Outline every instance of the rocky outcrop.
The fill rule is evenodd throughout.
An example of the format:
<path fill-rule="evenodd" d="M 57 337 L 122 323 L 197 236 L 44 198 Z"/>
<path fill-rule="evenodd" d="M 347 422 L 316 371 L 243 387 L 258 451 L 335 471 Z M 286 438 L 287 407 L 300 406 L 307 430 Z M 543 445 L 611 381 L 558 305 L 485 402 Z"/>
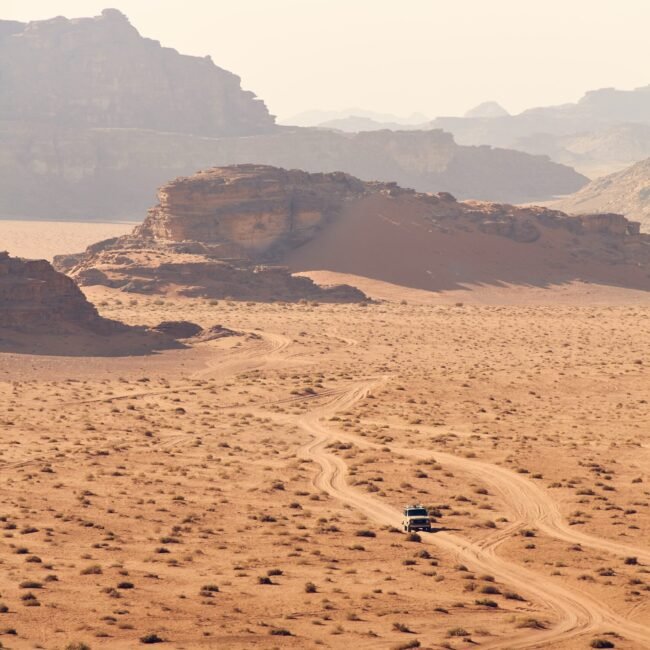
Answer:
<path fill-rule="evenodd" d="M 191 177 L 173 180 L 160 188 L 158 205 L 151 209 L 145 221 L 129 235 L 93 245 L 83 254 L 55 258 L 55 264 L 83 285 L 102 285 L 138 293 L 173 293 L 189 296 L 251 300 L 308 300 L 345 302 L 362 300 L 364 295 L 351 287 L 321 288 L 304 277 L 293 277 L 285 266 L 296 270 L 323 269 L 345 272 L 381 267 L 383 257 L 405 257 L 395 265 L 412 266 L 411 249 L 430 239 L 432 250 L 472 250 L 475 259 L 450 259 L 448 267 L 474 267 L 484 251 L 495 258 L 494 266 L 508 269 L 509 261 L 491 253 L 502 250 L 525 258 L 529 249 L 540 258 L 541 267 L 566 264 L 579 268 L 582 263 L 627 264 L 644 269 L 650 262 L 650 238 L 638 234 L 638 225 L 617 214 L 570 216 L 554 209 L 472 201 L 458 202 L 451 193 L 425 194 L 402 188 L 394 183 L 364 182 L 343 173 L 315 174 L 260 165 L 240 165 L 202 171 Z M 347 255 L 369 260 L 367 265 L 353 263 L 343 269 L 339 262 Z M 430 275 L 431 266 L 425 255 L 422 259 L 423 271 Z M 554 261 L 545 262 L 547 251 Z"/>
<path fill-rule="evenodd" d="M 241 88 L 239 77 L 214 65 L 210 59 L 186 56 L 141 36 L 120 11 L 106 9 L 101 16 L 71 20 L 61 17 L 25 24 L 0 21 L 0 218 L 130 219 L 145 212 L 157 187 L 173 176 L 189 175 L 202 168 L 245 163 L 255 163 L 323 172 L 343 171 L 363 179 L 391 181 L 426 192 L 450 191 L 460 197 L 514 202 L 544 200 L 576 191 L 588 180 L 570 168 L 550 162 L 549 158 L 487 147 L 461 147 L 450 134 L 424 126 L 420 131 L 382 130 L 371 133 L 347 134 L 323 129 L 276 126 L 263 103 Z"/>
<path fill-rule="evenodd" d="M 516 202 L 545 200 L 574 192 L 587 183 L 587 179 L 568 167 L 551 162 L 548 158 L 504 149 L 458 146 L 450 134 L 438 130 L 420 131 L 379 131 L 351 134 L 315 129 L 285 129 L 275 133 L 245 137 L 216 138 L 138 129 L 78 129 L 0 122 L 0 217 L 72 217 L 100 219 L 135 218 L 146 210 L 157 187 L 172 177 L 191 174 L 208 167 L 252 163 L 302 169 L 311 173 L 342 171 L 363 179 L 389 181 L 424 192 L 450 191 L 460 198 Z"/>
<path fill-rule="evenodd" d="M 297 301 L 358 302 L 365 299 L 363 292 L 348 286 L 320 287 L 306 277 L 293 277 L 285 267 L 264 263 L 314 237 L 317 231 L 337 215 L 346 201 L 363 195 L 376 184 L 366 184 L 343 173 L 317 174 L 252 165 L 242 165 L 229 168 L 216 168 L 170 182 L 159 190 L 159 205 L 151 209 L 145 221 L 129 235 L 97 243 L 78 255 L 66 255 L 55 258 L 55 266 L 73 277 L 82 286 L 102 285 L 136 293 L 173 293 L 186 296 L 222 299 Z M 395 185 L 385 184 L 387 191 Z"/>
<path fill-rule="evenodd" d="M 206 255 L 181 252 L 188 249 L 161 241 L 143 240 L 133 237 L 119 241 L 108 249 L 94 255 L 80 255 L 74 267 L 65 267 L 56 258 L 54 264 L 70 273 L 81 286 L 105 286 L 118 289 L 128 293 L 174 295 L 215 299 L 296 302 L 302 300 L 343 303 L 364 301 L 365 297 L 361 291 L 346 285 L 321 287 L 305 277 L 293 277 L 286 267 L 253 264 L 248 260 L 226 261 L 214 258 L 215 250 L 206 249 Z"/>
<path fill-rule="evenodd" d="M 93 304 L 89 302 L 73 279 L 55 270 L 46 260 L 29 260 L 11 257 L 5 252 L 0 252 L 0 352 L 72 356 L 106 356 L 143 355 L 158 350 L 184 347 L 188 342 L 202 342 L 240 334 L 218 325 L 204 329 L 190 322 L 162 322 L 157 327 L 133 326 L 101 317 Z"/>
<path fill-rule="evenodd" d="M 158 192 L 159 204 L 150 211 L 143 224 L 135 230 L 134 237 L 173 242 L 193 241 L 220 246 L 219 257 L 259 257 L 278 247 L 292 248 L 311 238 L 320 226 L 339 210 L 346 200 L 364 195 L 368 185 L 344 173 L 310 174 L 302 171 L 260 166 L 244 165 L 238 167 L 218 168 L 175 180 L 163 186 Z"/>
<path fill-rule="evenodd" d="M 267 131 L 275 125 L 263 102 L 241 89 L 239 77 L 214 65 L 210 58 L 186 56 L 153 40 L 142 37 L 122 13 L 114 9 L 106 9 L 97 17 L 71 20 L 61 17 L 24 24 L 0 23 L 0 119 L 61 127 L 138 128 L 209 136 L 250 134 Z"/>
<path fill-rule="evenodd" d="M 120 328 L 118 324 L 101 318 L 92 304 L 86 298 L 72 279 L 56 271 L 46 260 L 27 260 L 11 257 L 5 252 L 0 252 L 0 328 L 41 329 L 53 332 L 65 329 L 72 325 L 84 327 L 97 332 L 106 332 Z"/>
<path fill-rule="evenodd" d="M 640 222 L 642 231 L 650 232 L 650 158 L 634 165 L 620 172 L 595 180 L 580 191 L 555 203 L 561 209 L 574 213 L 594 212 L 601 211 L 607 213 L 614 212 L 623 214 Z M 601 219 L 610 219 L 611 215 L 602 215 Z"/>

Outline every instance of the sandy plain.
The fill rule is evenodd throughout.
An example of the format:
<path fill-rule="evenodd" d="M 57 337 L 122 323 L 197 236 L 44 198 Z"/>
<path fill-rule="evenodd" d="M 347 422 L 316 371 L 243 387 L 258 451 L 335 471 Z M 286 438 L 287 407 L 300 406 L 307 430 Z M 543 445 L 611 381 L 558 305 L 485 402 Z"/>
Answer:
<path fill-rule="evenodd" d="M 588 648 L 595 640 L 626 649 L 650 647 L 648 475 L 649 306 L 641 304 L 607 306 L 424 304 L 397 300 L 366 305 L 270 304 L 127 296 L 102 287 L 86 291 L 104 315 L 137 324 L 189 317 L 204 326 L 222 323 L 243 335 L 177 350 L 131 357 L 0 354 L 0 398 L 2 510 L 0 514 L 0 641 L 8 648 L 62 648 L 83 642 L 92 648 L 134 648 L 159 638 L 169 648 L 472 648 Z M 436 513 L 436 531 L 412 542 L 400 529 L 400 507 L 417 500 Z"/>
<path fill-rule="evenodd" d="M 129 232 L 134 228 L 135 222 L 114 223 L 94 222 L 0 220 L 0 248 L 7 251 L 13 256 L 34 259 L 46 259 L 50 261 L 55 255 L 81 252 L 89 245 L 105 239 L 123 235 Z"/>

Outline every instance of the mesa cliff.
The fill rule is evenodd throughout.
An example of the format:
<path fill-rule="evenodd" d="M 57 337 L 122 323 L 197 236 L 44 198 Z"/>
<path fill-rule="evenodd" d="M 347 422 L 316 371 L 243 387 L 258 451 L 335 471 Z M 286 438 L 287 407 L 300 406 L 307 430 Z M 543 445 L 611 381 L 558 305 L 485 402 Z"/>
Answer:
<path fill-rule="evenodd" d="M 36 123 L 62 127 L 137 128 L 211 136 L 230 135 L 246 135 L 267 131 L 273 127 L 274 121 L 263 102 L 252 93 L 241 89 L 239 77 L 216 66 L 210 59 L 183 55 L 139 34 L 124 14 L 115 9 L 106 9 L 98 17 L 71 19 L 60 17 L 26 24 L 0 22 L 0 120 Z"/>
<path fill-rule="evenodd" d="M 364 179 L 391 181 L 426 192 L 449 191 L 462 198 L 517 202 L 545 200 L 579 190 L 588 180 L 568 167 L 551 162 L 547 157 L 488 147 L 460 147 L 449 133 L 434 129 L 347 134 L 324 129 L 277 126 L 262 101 L 241 88 L 239 76 L 218 67 L 208 58 L 186 56 L 141 36 L 120 11 L 106 9 L 101 16 L 69 20 L 62 17 L 28 23 L 0 22 L 0 218 L 134 219 L 150 206 L 157 187 L 174 176 L 189 175 L 202 168 L 247 163 L 256 163 L 321 172 L 342 171 Z"/>
<path fill-rule="evenodd" d="M 54 260 L 55 266 L 84 286 L 101 285 L 137 293 L 175 293 L 179 295 L 247 300 L 357 302 L 365 299 L 363 292 L 348 286 L 319 287 L 306 277 L 293 277 L 286 268 L 271 263 L 281 251 L 291 249 L 311 239 L 320 227 L 337 213 L 346 199 L 363 195 L 366 190 L 364 183 L 344 174 L 317 174 L 251 165 L 243 165 L 200 172 L 193 177 L 177 179 L 160 188 L 158 205 L 151 209 L 142 225 L 136 227 L 131 234 L 92 245 L 83 254 L 59 256 Z"/>
<path fill-rule="evenodd" d="M 343 173 L 315 174 L 260 165 L 241 165 L 207 170 L 169 182 L 159 190 L 159 202 L 130 235 L 94 244 L 83 254 L 55 258 L 55 265 L 84 285 L 100 284 L 128 291 L 261 300 L 293 300 L 302 298 L 337 301 L 361 300 L 363 295 L 348 287 L 321 289 L 303 277 L 290 276 L 289 271 L 323 270 L 351 274 L 434 291 L 467 283 L 515 282 L 546 285 L 575 279 L 650 288 L 650 237 L 639 234 L 639 225 L 618 214 L 600 214 L 571 217 L 557 210 L 472 201 L 458 202 L 450 193 L 426 194 L 402 188 L 395 183 L 365 182 Z"/>

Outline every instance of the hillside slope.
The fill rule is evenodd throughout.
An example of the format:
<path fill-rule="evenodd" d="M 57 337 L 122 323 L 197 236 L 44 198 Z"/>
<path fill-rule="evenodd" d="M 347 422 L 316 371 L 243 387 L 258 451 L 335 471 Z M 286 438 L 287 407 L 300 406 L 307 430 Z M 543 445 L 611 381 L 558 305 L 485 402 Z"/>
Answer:
<path fill-rule="evenodd" d="M 460 288 L 469 284 L 519 284 L 543 287 L 577 280 L 650 291 L 650 236 L 639 234 L 638 225 L 617 214 L 570 217 L 561 212 L 539 207 L 523 208 L 501 203 L 459 202 L 449 193 L 425 194 L 402 188 L 395 183 L 365 182 L 343 173 L 317 174 L 259 165 L 243 165 L 207 170 L 188 178 L 177 179 L 160 188 L 158 205 L 151 209 L 143 224 L 130 235 L 91 246 L 84 254 L 56 258 L 55 263 L 83 284 L 101 284 L 129 291 L 164 292 L 171 289 L 186 295 L 241 296 L 245 299 L 291 299 L 299 296 L 283 273 L 262 266 L 256 274 L 260 280 L 273 271 L 275 280 L 253 295 L 236 292 L 234 265 L 248 284 L 250 267 L 261 264 L 283 265 L 295 272 L 319 270 L 355 275 L 428 291 Z M 359 296 L 338 292 L 332 301 L 359 300 Z"/>
<path fill-rule="evenodd" d="M 617 212 L 625 215 L 630 218 L 640 222 L 643 231 L 650 232 L 650 157 L 622 171 L 595 180 L 573 195 L 556 202 L 557 207 L 568 212 L 582 213 L 589 212 Z"/>
<path fill-rule="evenodd" d="M 571 168 L 553 163 L 547 158 L 508 150 L 458 146 L 450 135 L 439 130 L 375 132 L 352 135 L 327 130 L 277 126 L 261 100 L 241 89 L 239 77 L 216 66 L 209 58 L 186 56 L 141 36 L 118 10 L 105 10 L 101 16 L 69 20 L 61 17 L 24 24 L 0 20 L 0 218 L 133 219 L 150 205 L 157 187 L 170 178 L 217 165 L 257 163 L 327 172 L 343 171 L 368 180 L 395 181 L 422 191 L 451 191 L 460 197 L 516 202 L 546 200 L 579 190 L 588 180 Z"/>

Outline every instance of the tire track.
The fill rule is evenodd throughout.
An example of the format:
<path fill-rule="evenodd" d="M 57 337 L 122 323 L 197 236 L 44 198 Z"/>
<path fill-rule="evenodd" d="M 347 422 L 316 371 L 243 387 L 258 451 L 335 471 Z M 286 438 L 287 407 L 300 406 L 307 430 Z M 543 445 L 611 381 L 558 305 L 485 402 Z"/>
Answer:
<path fill-rule="evenodd" d="M 594 633 L 605 628 L 613 630 L 644 647 L 650 647 L 650 629 L 620 616 L 590 596 L 555 583 L 547 578 L 497 556 L 496 550 L 517 528 L 518 524 L 505 531 L 499 531 L 498 536 L 479 545 L 448 532 L 422 534 L 423 541 L 443 549 L 459 559 L 484 572 L 492 573 L 553 613 L 558 623 L 548 630 L 526 630 L 506 639 L 490 641 L 480 646 L 484 648 L 508 648 L 513 650 L 557 643 L 583 634 Z M 402 515 L 397 509 L 351 487 L 346 482 L 347 467 L 342 459 L 327 451 L 327 446 L 336 439 L 346 439 L 372 446 L 353 435 L 330 431 L 322 421 L 324 417 L 348 408 L 365 397 L 378 382 L 370 381 L 363 383 L 298 419 L 299 426 L 313 438 L 298 450 L 297 456 L 317 463 L 319 470 L 312 482 L 315 487 L 362 512 L 377 523 L 399 527 Z M 519 492 L 514 501 L 518 509 L 526 510 L 526 493 Z M 538 508 L 539 503 L 532 508 L 544 518 L 546 513 Z"/>

